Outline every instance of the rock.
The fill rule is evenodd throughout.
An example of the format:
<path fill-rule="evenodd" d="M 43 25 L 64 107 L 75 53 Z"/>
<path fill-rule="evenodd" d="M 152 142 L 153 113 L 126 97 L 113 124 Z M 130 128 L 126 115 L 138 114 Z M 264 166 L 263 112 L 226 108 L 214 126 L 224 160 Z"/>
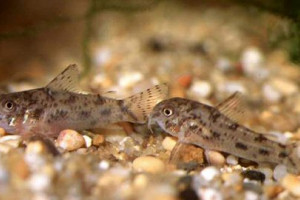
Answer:
<path fill-rule="evenodd" d="M 261 52 L 257 48 L 253 47 L 248 47 L 250 48 L 245 49 L 242 55 L 241 61 L 244 72 L 248 75 L 256 75 L 260 68 L 262 68 L 264 62 L 264 58 Z"/>
<path fill-rule="evenodd" d="M 242 181 L 242 177 L 239 173 L 235 172 L 231 173 L 223 173 L 222 176 L 223 181 L 224 179 L 224 184 L 225 186 L 229 186 L 240 185 Z"/>
<path fill-rule="evenodd" d="M 5 129 L 4 129 L 0 127 L 0 137 L 4 136 L 6 133 Z"/>
<path fill-rule="evenodd" d="M 219 169 L 213 166 L 211 166 L 204 168 L 200 173 L 200 175 L 204 180 L 208 182 L 213 180 L 215 178 L 219 176 L 221 175 L 219 174 L 221 174 Z"/>
<path fill-rule="evenodd" d="M 265 180 L 268 180 L 272 179 L 273 175 L 273 170 L 267 167 L 263 167 L 256 169 L 265 175 Z"/>
<path fill-rule="evenodd" d="M 0 143 L 3 143 L 9 145 L 14 148 L 18 147 L 21 141 L 21 136 L 17 135 L 7 135 L 0 138 Z M 0 131 L 1 133 L 1 129 L 0 127 Z"/>
<path fill-rule="evenodd" d="M 6 144 L 0 143 L 0 152 L 3 153 L 8 153 L 12 148 L 10 145 Z"/>
<path fill-rule="evenodd" d="M 165 150 L 172 151 L 172 150 L 176 144 L 176 142 L 177 142 L 175 138 L 167 136 L 168 137 L 165 137 L 162 143 L 162 145 Z"/>
<path fill-rule="evenodd" d="M 144 79 L 144 78 L 143 74 L 137 71 L 131 71 L 133 72 L 129 72 L 123 73 L 123 74 L 119 76 L 118 83 L 118 85 L 122 87 L 123 88 L 128 88 L 133 86 L 138 82 Z"/>
<path fill-rule="evenodd" d="M 43 173 L 36 173 L 29 177 L 28 182 L 29 188 L 34 191 L 37 192 L 39 192 L 47 190 L 51 184 L 51 180 L 49 176 L 47 174 Z"/>
<path fill-rule="evenodd" d="M 234 93 L 235 92 L 239 92 L 243 94 L 247 93 L 247 89 L 241 82 L 237 81 L 228 81 L 226 82 L 221 82 L 221 83 L 217 85 L 218 91 L 223 92 L 230 94 Z"/>
<path fill-rule="evenodd" d="M 47 148 L 43 142 L 39 141 L 31 141 L 33 142 L 29 142 L 27 145 L 26 150 L 26 154 L 40 154 L 45 153 L 47 152 Z"/>
<path fill-rule="evenodd" d="M 173 148 L 173 150 L 171 153 L 172 158 L 171 161 L 172 162 L 174 161 L 180 163 L 187 163 L 192 162 L 198 164 L 198 165 L 203 163 L 204 161 L 204 154 L 203 156 L 204 151 L 202 148 L 192 145 L 188 144 L 180 143 L 180 150 L 176 149 L 175 153 Z M 176 148 L 178 148 L 177 146 Z"/>
<path fill-rule="evenodd" d="M 275 78 L 273 78 L 269 81 L 272 86 L 283 95 L 286 96 L 288 96 L 294 94 L 298 92 L 298 86 L 293 82 L 289 80 L 277 77 Z"/>
<path fill-rule="evenodd" d="M 188 88 L 190 85 L 192 81 L 192 76 L 190 75 L 183 75 L 179 77 L 178 80 L 179 85 L 180 85 L 185 88 Z"/>
<path fill-rule="evenodd" d="M 142 189 L 146 187 L 149 181 L 147 176 L 144 174 L 139 174 L 137 175 L 136 175 L 133 181 L 133 186 L 137 188 L 138 189 Z"/>
<path fill-rule="evenodd" d="M 281 182 L 282 186 L 294 195 L 298 197 L 300 197 L 300 179 L 296 176 L 291 174 L 287 174 L 282 180 Z"/>
<path fill-rule="evenodd" d="M 280 181 L 287 173 L 287 167 L 285 165 L 281 164 L 280 164 L 276 166 L 274 170 L 274 175 L 273 173 L 274 178 L 276 181 Z"/>
<path fill-rule="evenodd" d="M 238 160 L 237 157 L 233 156 L 234 155 L 229 155 L 228 157 L 227 155 L 226 161 L 228 164 L 233 165 L 237 165 L 238 164 Z"/>
<path fill-rule="evenodd" d="M 209 150 L 205 150 L 205 155 L 208 162 L 213 165 L 219 166 L 223 166 L 225 163 L 225 158 L 220 152 Z"/>
<path fill-rule="evenodd" d="M 213 90 L 213 89 L 210 83 L 206 81 L 203 81 L 197 80 L 193 82 L 189 90 L 189 94 L 191 94 L 193 96 L 204 98 L 206 98 L 210 96 L 212 94 Z"/>
<path fill-rule="evenodd" d="M 217 62 L 216 67 L 222 71 L 223 72 L 227 72 L 232 70 L 233 69 L 233 65 L 228 58 L 222 57 L 218 59 Z"/>
<path fill-rule="evenodd" d="M 265 176 L 262 172 L 253 170 L 247 170 L 245 171 L 244 171 L 241 173 L 244 178 L 248 178 L 250 180 L 255 180 L 257 181 L 264 182 L 265 178 Z"/>
<path fill-rule="evenodd" d="M 165 164 L 159 159 L 154 157 L 148 156 L 143 156 L 136 158 L 133 162 L 133 169 L 138 172 L 143 172 L 156 173 L 160 173 L 164 171 L 165 169 Z"/>
<path fill-rule="evenodd" d="M 104 143 L 105 139 L 103 135 L 98 134 L 94 136 L 93 139 L 93 145 L 95 146 L 99 146 L 99 145 Z"/>
<path fill-rule="evenodd" d="M 83 137 L 85 141 L 85 145 L 88 149 L 92 144 L 92 140 L 89 136 L 85 135 L 83 135 Z"/>
<path fill-rule="evenodd" d="M 85 145 L 85 141 L 83 136 L 74 130 L 68 129 L 61 131 L 59 135 L 57 140 L 58 146 L 68 151 L 72 151 L 80 148 L 84 146 Z"/>
<path fill-rule="evenodd" d="M 280 92 L 276 90 L 273 86 L 267 83 L 263 85 L 262 90 L 263 95 L 267 101 L 268 100 L 270 102 L 279 102 L 281 100 L 282 96 Z"/>
<path fill-rule="evenodd" d="M 101 170 L 106 170 L 110 167 L 110 163 L 108 161 L 104 160 L 103 160 L 98 164 L 100 165 L 98 165 Z"/>

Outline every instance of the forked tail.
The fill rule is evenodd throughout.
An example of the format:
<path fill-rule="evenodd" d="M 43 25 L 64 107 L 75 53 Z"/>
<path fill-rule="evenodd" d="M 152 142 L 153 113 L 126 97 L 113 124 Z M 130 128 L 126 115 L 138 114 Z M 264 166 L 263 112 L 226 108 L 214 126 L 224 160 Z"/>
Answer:
<path fill-rule="evenodd" d="M 168 88 L 167 84 L 160 84 L 139 93 L 131 96 L 123 100 L 122 99 L 123 105 L 123 109 L 121 111 L 126 112 L 128 119 L 125 121 L 128 121 L 136 123 L 145 123 L 147 120 L 149 114 L 152 110 L 155 105 L 166 98 L 168 94 Z"/>

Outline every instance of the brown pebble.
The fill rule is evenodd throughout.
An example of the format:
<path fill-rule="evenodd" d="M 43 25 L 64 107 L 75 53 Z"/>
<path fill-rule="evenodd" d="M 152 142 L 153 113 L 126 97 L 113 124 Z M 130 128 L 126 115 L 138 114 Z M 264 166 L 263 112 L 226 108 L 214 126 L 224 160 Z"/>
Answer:
<path fill-rule="evenodd" d="M 178 78 L 178 82 L 182 87 L 187 88 L 189 87 L 192 81 L 192 76 L 190 75 L 183 75 Z"/>
<path fill-rule="evenodd" d="M 92 143 L 94 146 L 98 146 L 104 143 L 104 139 L 105 139 L 103 135 L 100 135 L 98 134 L 94 136 L 93 139 Z"/>
<path fill-rule="evenodd" d="M 0 137 L 6 135 L 5 129 L 4 129 L 0 127 Z"/>
<path fill-rule="evenodd" d="M 197 162 L 198 164 L 202 164 L 204 161 L 204 152 L 202 148 L 194 146 L 194 145 L 179 143 L 177 143 L 175 147 L 173 149 L 171 153 L 171 159 L 170 157 L 171 162 L 181 162 L 185 163 L 192 162 Z"/>

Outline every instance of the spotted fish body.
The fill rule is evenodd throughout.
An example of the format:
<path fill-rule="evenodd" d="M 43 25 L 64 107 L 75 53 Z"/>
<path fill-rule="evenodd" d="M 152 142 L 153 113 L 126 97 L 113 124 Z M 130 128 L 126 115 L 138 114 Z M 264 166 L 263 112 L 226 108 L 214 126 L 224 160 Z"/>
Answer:
<path fill-rule="evenodd" d="M 260 163 L 285 164 L 289 172 L 294 173 L 299 173 L 300 169 L 300 160 L 298 156 L 299 148 L 294 144 L 285 145 L 270 139 L 263 134 L 255 132 L 237 123 L 229 117 L 225 115 L 222 111 L 226 111 L 226 106 L 230 108 L 230 103 L 233 102 L 230 100 L 226 100 L 217 107 L 213 107 L 191 100 L 180 98 L 173 98 L 165 100 L 156 105 L 150 115 L 149 120 L 149 125 L 158 124 L 163 130 L 172 135 L 179 138 L 180 142 L 192 144 L 199 146 L 205 149 L 225 152 L 243 158 Z"/>
<path fill-rule="evenodd" d="M 99 94 L 84 94 L 76 92 L 75 85 L 78 79 L 78 70 L 75 64 L 70 66 L 45 87 L 31 90 L 0 95 L 0 126 L 10 133 L 25 135 L 28 134 L 42 134 L 47 136 L 56 137 L 61 130 L 68 128 L 79 130 L 104 127 L 110 124 L 124 121 L 136 123 L 145 123 L 147 119 L 147 115 L 156 103 L 164 98 L 166 94 L 167 86 L 163 84 L 155 86 L 137 94 L 121 100 L 114 99 L 102 96 Z"/>

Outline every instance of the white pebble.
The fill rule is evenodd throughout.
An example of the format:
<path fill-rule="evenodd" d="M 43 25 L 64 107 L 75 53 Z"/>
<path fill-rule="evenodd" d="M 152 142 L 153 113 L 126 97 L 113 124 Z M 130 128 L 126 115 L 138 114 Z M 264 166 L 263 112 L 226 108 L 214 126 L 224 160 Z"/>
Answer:
<path fill-rule="evenodd" d="M 223 58 L 219 58 L 217 61 L 217 65 L 216 63 L 217 69 L 218 67 L 221 71 L 225 72 L 230 70 L 234 67 L 233 66 L 229 59 L 222 57 Z"/>
<path fill-rule="evenodd" d="M 263 65 L 264 61 L 264 58 L 262 54 L 258 49 L 254 47 L 250 47 L 243 52 L 241 60 L 242 66 L 246 74 L 251 75 L 255 75 Z"/>
<path fill-rule="evenodd" d="M 289 80 L 281 78 L 272 78 L 274 79 L 270 80 L 270 84 L 278 91 L 282 94 L 286 96 L 294 94 L 298 92 L 298 86 L 293 82 Z"/>
<path fill-rule="evenodd" d="M 273 102 L 278 102 L 282 97 L 282 96 L 279 91 L 277 91 L 274 87 L 269 84 L 264 84 L 262 89 L 263 95 L 268 101 Z"/>
<path fill-rule="evenodd" d="M 10 145 L 2 143 L 0 143 L 0 153 L 8 153 L 12 148 Z"/>
<path fill-rule="evenodd" d="M 50 186 L 51 182 L 50 178 L 47 174 L 39 173 L 35 173 L 37 174 L 33 174 L 28 180 L 28 184 L 31 190 L 38 192 L 43 191 L 44 191 Z"/>
<path fill-rule="evenodd" d="M 213 166 L 209 166 L 211 167 L 207 167 L 200 172 L 200 176 L 204 178 L 207 181 L 211 181 L 216 177 L 220 175 L 220 170 L 217 168 Z"/>
<path fill-rule="evenodd" d="M 175 139 L 171 137 L 167 136 L 168 137 L 165 137 L 162 143 L 162 145 L 165 150 L 172 151 L 172 150 L 176 144 L 177 143 L 176 139 Z"/>
<path fill-rule="evenodd" d="M 84 146 L 85 145 L 85 141 L 83 136 L 74 130 L 68 129 L 61 131 L 59 135 L 57 140 L 58 146 L 68 151 L 72 151 L 80 148 Z"/>
<path fill-rule="evenodd" d="M 227 82 L 223 83 L 223 82 L 218 85 L 218 90 L 221 92 L 226 92 L 231 94 L 235 92 L 239 92 L 243 94 L 247 93 L 247 90 L 243 84 L 239 82 L 234 81 L 231 81 Z"/>
<path fill-rule="evenodd" d="M 148 156 L 137 157 L 133 162 L 133 169 L 138 172 L 142 172 L 157 173 L 163 172 L 165 170 L 165 166 L 163 162 L 159 159 L 154 157 Z"/>
<path fill-rule="evenodd" d="M 218 190 L 211 188 L 200 188 L 198 191 L 198 197 L 199 195 L 200 199 L 211 200 L 223 200 L 223 198 L 221 194 Z"/>
<path fill-rule="evenodd" d="M 83 135 L 83 137 L 85 141 L 85 145 L 87 148 L 91 146 L 92 144 L 92 140 L 89 136 L 85 135 Z"/>
<path fill-rule="evenodd" d="M 100 165 L 98 165 L 101 170 L 106 170 L 110 167 L 110 163 L 108 161 L 104 160 L 103 160 L 98 164 Z"/>
<path fill-rule="evenodd" d="M 119 76 L 118 85 L 124 88 L 127 88 L 132 86 L 138 82 L 144 79 L 144 78 L 143 74 L 139 72 L 134 72 L 135 71 L 131 72 L 128 72 L 124 73 Z"/>
<path fill-rule="evenodd" d="M 212 87 L 210 83 L 206 81 L 202 81 L 198 80 L 193 82 L 190 88 L 190 92 L 194 95 L 204 98 L 209 97 L 211 95 L 212 91 Z"/>
<path fill-rule="evenodd" d="M 259 194 L 256 193 L 256 192 L 248 190 L 249 191 L 245 191 L 245 200 L 260 200 L 261 199 L 259 195 Z"/>
<path fill-rule="evenodd" d="M 233 156 L 234 155 L 229 155 L 228 157 L 227 155 L 226 161 L 228 164 L 233 165 L 237 165 L 238 164 L 238 160 L 237 157 Z"/>
<path fill-rule="evenodd" d="M 285 165 L 281 164 L 280 164 L 276 166 L 274 170 L 274 175 L 273 175 L 275 180 L 278 181 L 280 181 L 287 173 L 287 167 Z"/>

